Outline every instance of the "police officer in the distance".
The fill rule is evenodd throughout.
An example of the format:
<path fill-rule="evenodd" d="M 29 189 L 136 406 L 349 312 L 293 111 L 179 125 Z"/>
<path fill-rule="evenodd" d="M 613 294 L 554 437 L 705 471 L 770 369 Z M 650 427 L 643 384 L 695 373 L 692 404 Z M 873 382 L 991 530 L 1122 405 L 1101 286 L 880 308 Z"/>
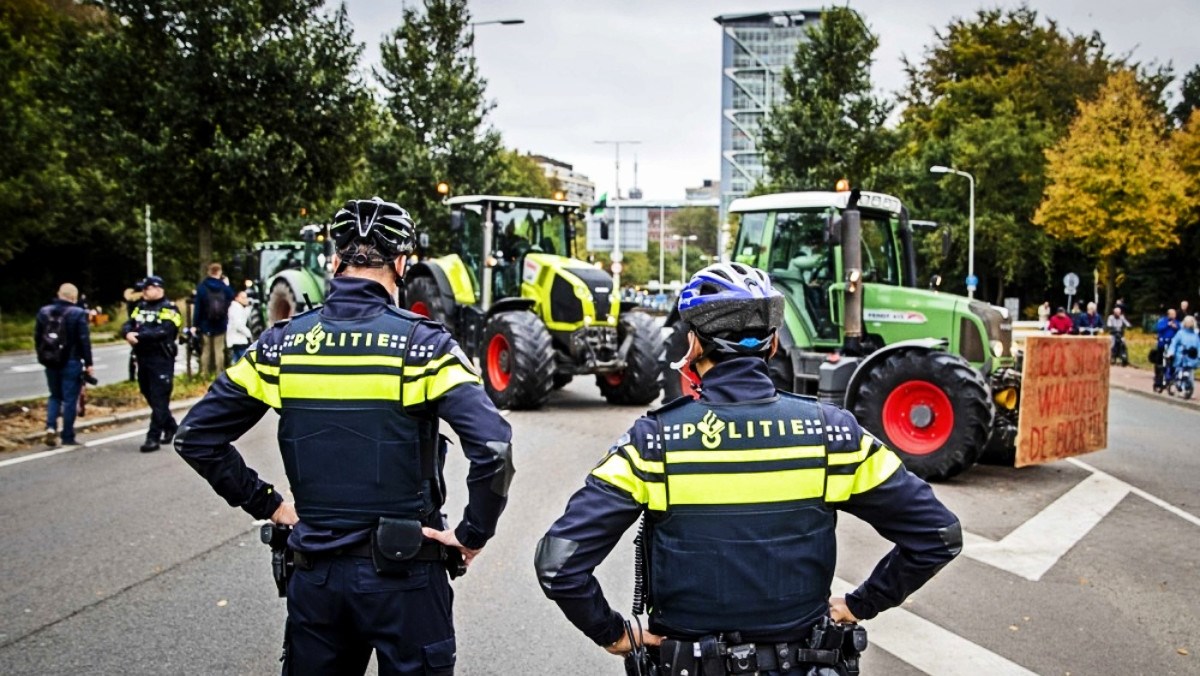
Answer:
<path fill-rule="evenodd" d="M 484 393 L 478 374 L 443 326 L 397 307 L 398 285 L 414 241 L 414 226 L 406 210 L 377 198 L 349 201 L 336 215 L 330 232 L 336 243 L 335 274 L 325 305 L 267 329 L 238 362 L 221 375 L 185 419 L 176 438 L 175 450 L 227 500 L 257 518 L 295 525 L 289 541 L 297 567 L 289 582 L 284 674 L 363 674 L 373 648 L 382 674 L 451 674 L 456 657 L 446 559 L 450 547 L 468 564 L 495 532 L 513 472 L 509 426 Z M 231 443 L 255 425 L 269 408 L 279 413 L 278 439 L 295 503 L 287 502 L 246 464 Z M 445 444 L 438 433 L 438 418 L 451 424 L 469 461 L 467 508 L 456 529 L 446 529 L 443 518 Z"/>
<path fill-rule="evenodd" d="M 175 359 L 177 352 L 176 340 L 183 319 L 176 305 L 165 297 L 164 282 L 160 276 L 152 275 L 142 280 L 142 298 L 137 303 L 120 334 L 132 347 L 138 363 L 138 379 L 140 391 L 152 410 L 148 432 L 140 452 L 158 451 L 160 443 L 171 444 L 178 426 L 169 408 L 173 386 Z"/>
<path fill-rule="evenodd" d="M 901 603 L 961 551 L 959 520 L 938 501 L 927 483 L 907 472 L 896 455 L 863 429 L 848 411 L 807 398 L 775 391 L 766 363 L 777 348 L 784 300 L 762 271 L 737 263 L 713 265 L 698 272 L 683 289 L 679 303 L 682 318 L 690 325 L 688 354 L 677 367 L 702 386 L 700 399 L 680 398 L 640 418 L 596 466 L 537 548 L 536 566 L 542 587 L 578 629 L 614 655 L 630 652 L 632 638 L 649 646 L 660 645 L 662 674 L 740 674 L 729 653 L 736 644 L 745 656 L 754 647 L 757 673 L 803 673 L 812 668 L 839 669 L 832 653 L 810 650 L 815 626 L 868 620 Z M 649 627 L 625 629 L 622 616 L 610 607 L 592 573 L 631 525 L 644 513 Z M 838 510 L 859 516 L 896 545 L 859 588 L 844 598 L 830 596 L 836 557 L 835 528 Z"/>

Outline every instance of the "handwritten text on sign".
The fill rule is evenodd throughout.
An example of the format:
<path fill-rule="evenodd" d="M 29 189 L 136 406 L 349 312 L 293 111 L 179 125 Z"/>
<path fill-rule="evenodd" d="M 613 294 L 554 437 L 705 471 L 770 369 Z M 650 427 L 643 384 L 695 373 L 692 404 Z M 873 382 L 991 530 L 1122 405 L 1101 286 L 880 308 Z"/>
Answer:
<path fill-rule="evenodd" d="M 1016 460 L 1017 467 L 1048 462 L 1105 448 L 1107 444 L 1110 337 L 1058 336 L 1029 336 L 1026 341 L 1021 394 L 1020 415 Z"/>

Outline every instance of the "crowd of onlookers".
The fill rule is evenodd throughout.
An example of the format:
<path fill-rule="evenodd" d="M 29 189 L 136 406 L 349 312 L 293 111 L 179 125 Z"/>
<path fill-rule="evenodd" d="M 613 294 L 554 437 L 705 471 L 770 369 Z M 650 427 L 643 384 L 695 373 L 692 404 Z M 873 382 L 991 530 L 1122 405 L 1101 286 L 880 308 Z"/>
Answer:
<path fill-rule="evenodd" d="M 84 400 L 84 382 L 94 383 L 89 326 L 101 310 L 87 307 L 86 299 L 74 284 L 66 283 L 60 286 L 53 301 L 39 310 L 35 323 L 34 343 L 39 361 L 45 368 L 49 393 L 45 441 L 49 445 L 75 445 L 74 420 Z M 136 379 L 143 394 L 161 420 L 157 429 L 152 421 L 152 432 L 143 448 L 153 450 L 173 436 L 174 422 L 167 411 L 174 374 L 175 344 L 180 335 L 180 316 L 175 306 L 163 297 L 163 279 L 151 274 L 125 293 L 130 318 L 121 328 L 120 334 L 133 347 L 129 379 Z M 196 341 L 200 359 L 200 373 L 214 376 L 242 357 L 254 338 L 249 327 L 251 311 L 246 289 L 233 289 L 222 275 L 222 265 L 213 262 L 208 269 L 208 276 L 198 284 L 193 300 L 192 325 L 181 337 Z M 57 425 L 61 415 L 61 432 Z"/>

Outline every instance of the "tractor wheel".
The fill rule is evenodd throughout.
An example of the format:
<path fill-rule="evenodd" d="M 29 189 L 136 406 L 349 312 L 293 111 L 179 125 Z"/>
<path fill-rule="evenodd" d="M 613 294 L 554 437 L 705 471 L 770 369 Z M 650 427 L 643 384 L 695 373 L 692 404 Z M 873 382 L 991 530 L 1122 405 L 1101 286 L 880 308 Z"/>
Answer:
<path fill-rule="evenodd" d="M 943 352 L 906 351 L 890 356 L 868 373 L 858 392 L 854 412 L 861 424 L 897 453 L 909 471 L 927 480 L 943 480 L 966 470 L 978 460 L 990 436 L 994 411 L 987 384 L 977 370 L 959 356 Z"/>
<path fill-rule="evenodd" d="M 626 368 L 621 372 L 596 375 L 596 380 L 601 393 L 609 403 L 619 405 L 646 405 L 656 400 L 660 393 L 658 377 L 659 328 L 651 315 L 641 312 L 629 312 L 621 315 L 618 327 L 618 344 L 623 344 L 627 337 L 632 336 L 632 344 L 626 356 Z"/>
<path fill-rule="evenodd" d="M 556 372 L 553 377 L 553 389 L 560 389 L 570 383 L 573 379 L 573 374 Z"/>
<path fill-rule="evenodd" d="M 484 331 L 483 352 L 484 385 L 487 393 L 497 407 L 505 409 L 528 409 L 540 407 L 552 392 L 555 369 L 555 354 L 550 335 L 542 321 L 532 313 L 523 310 L 498 313 L 490 318 Z"/>
<path fill-rule="evenodd" d="M 410 311 L 437 321 L 444 323 L 447 315 L 436 281 L 432 277 L 423 275 L 414 278 L 405 284 L 406 302 Z"/>
<path fill-rule="evenodd" d="M 677 361 L 685 354 L 688 344 L 687 336 L 689 328 L 686 322 L 680 321 L 668 328 L 670 333 L 662 343 L 659 351 L 658 364 L 660 383 L 665 403 L 686 395 L 694 398 L 698 396 L 691 384 L 681 373 L 671 367 L 671 363 Z"/>
<path fill-rule="evenodd" d="M 258 301 L 252 301 L 248 309 L 249 310 L 247 324 L 252 335 L 256 340 L 266 328 Z"/>
<path fill-rule="evenodd" d="M 285 280 L 278 280 L 272 287 L 268 298 L 267 313 L 267 323 L 273 325 L 275 322 L 295 316 L 301 303 L 290 285 Z"/>

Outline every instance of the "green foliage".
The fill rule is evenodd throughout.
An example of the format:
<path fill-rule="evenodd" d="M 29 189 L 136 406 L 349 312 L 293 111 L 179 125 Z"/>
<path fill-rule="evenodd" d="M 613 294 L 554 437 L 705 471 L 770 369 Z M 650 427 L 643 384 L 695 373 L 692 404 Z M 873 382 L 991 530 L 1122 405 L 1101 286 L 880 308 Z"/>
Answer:
<path fill-rule="evenodd" d="M 1111 76 L 1094 101 L 1083 103 L 1067 135 L 1047 153 L 1050 182 L 1033 220 L 1053 237 L 1076 242 L 1090 255 L 1101 260 L 1107 288 L 1106 305 L 1112 306 L 1117 262 L 1119 256 L 1137 256 L 1178 243 L 1177 225 L 1187 205 L 1187 178 L 1162 134 L 1163 118 L 1146 100 L 1133 72 L 1121 69 Z"/>
<path fill-rule="evenodd" d="M 1172 109 L 1171 115 L 1177 126 L 1182 127 L 1186 124 L 1194 111 L 1200 108 L 1200 64 L 1190 70 L 1182 79 L 1180 91 L 1181 99 Z"/>
<path fill-rule="evenodd" d="M 696 236 L 698 240 L 688 243 L 689 257 L 697 257 L 702 253 L 713 254 L 716 249 L 718 230 L 718 217 L 717 210 L 712 207 L 689 206 L 681 209 L 673 214 L 668 221 L 668 226 L 669 231 L 682 236 Z"/>
<path fill-rule="evenodd" d="M 873 94 L 870 79 L 870 69 L 879 41 L 855 10 L 844 7 L 834 7 L 824 11 L 819 22 L 807 30 L 807 38 L 798 45 L 792 66 L 784 71 L 782 83 L 785 99 L 768 114 L 762 129 L 762 143 L 772 191 L 808 189 L 832 189 L 838 179 L 847 178 L 856 186 L 871 186 L 877 167 L 885 162 L 892 149 L 893 138 L 884 125 L 892 106 L 884 99 Z"/>
<path fill-rule="evenodd" d="M 503 148 L 499 151 L 498 160 L 499 173 L 496 179 L 496 192 L 506 195 L 552 199 L 560 188 L 557 180 L 547 176 L 542 168 L 534 159 L 515 150 Z"/>
<path fill-rule="evenodd" d="M 136 188 L 136 201 L 150 204 L 156 216 L 198 239 L 198 256 L 188 257 L 198 270 L 217 255 L 226 254 L 264 236 L 274 219 L 328 198 L 352 170 L 371 109 L 368 91 L 355 70 L 361 48 L 354 40 L 344 8 L 323 14 L 320 0 L 297 0 L 285 3 L 268 0 L 163 0 L 149 4 L 140 0 L 102 0 L 98 4 L 108 18 L 106 30 L 95 32 L 82 48 L 89 58 L 78 67 L 81 113 L 87 115 L 105 153 L 125 159 L 122 178 Z"/>
<path fill-rule="evenodd" d="M 408 5 L 404 10 L 402 24 L 381 44 L 381 67 L 374 72 L 385 91 L 386 113 L 382 133 L 368 152 L 374 181 L 384 196 L 399 200 L 431 234 L 437 249 L 447 244 L 448 230 L 443 227 L 432 227 L 446 222 L 446 211 L 436 190 L 438 182 L 448 182 L 454 195 L 489 193 L 502 186 L 502 175 L 519 185 L 522 181 L 520 164 L 503 159 L 500 134 L 485 123 L 493 104 L 485 99 L 485 81 L 480 77 L 471 49 L 473 42 L 466 0 L 424 0 L 422 10 Z"/>

